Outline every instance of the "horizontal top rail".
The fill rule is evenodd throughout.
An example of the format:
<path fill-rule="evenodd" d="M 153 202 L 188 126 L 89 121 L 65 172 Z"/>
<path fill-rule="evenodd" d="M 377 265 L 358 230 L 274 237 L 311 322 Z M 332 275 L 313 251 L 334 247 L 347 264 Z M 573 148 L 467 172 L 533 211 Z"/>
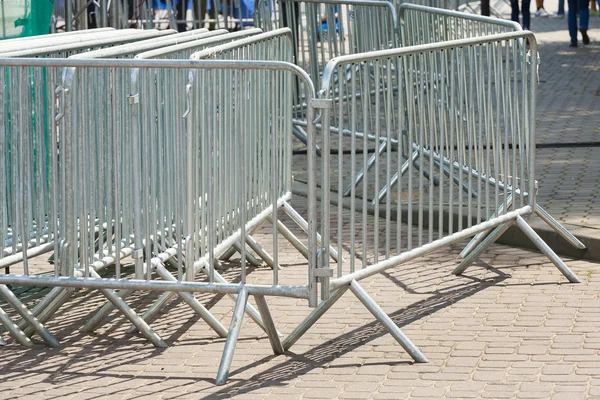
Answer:
<path fill-rule="evenodd" d="M 528 39 L 530 50 L 537 51 L 537 44 L 534 33 L 527 31 L 519 31 L 486 36 L 474 38 L 461 39 L 438 43 L 433 43 L 421 45 L 374 51 L 340 56 L 332 59 L 328 62 L 323 73 L 321 89 L 319 93 L 326 96 L 333 82 L 334 72 L 339 64 L 356 63 L 371 61 L 384 58 L 406 56 L 432 51 L 448 49 L 459 47 L 474 46 L 492 42 L 497 42 L 515 39 Z"/>
<path fill-rule="evenodd" d="M 515 31 L 522 31 L 522 27 L 518 22 L 484 16 L 457 11 L 409 3 L 403 3 L 398 8 L 398 12 L 400 21 L 404 21 L 404 12 L 408 10 L 412 10 L 426 12 L 430 14 L 434 14 L 452 17 L 456 17 L 462 19 L 488 23 L 493 23 L 497 25 L 505 26 L 514 30 Z"/>
<path fill-rule="evenodd" d="M 0 44 L 5 45 L 11 43 L 18 43 L 23 44 L 27 42 L 34 41 L 38 41 L 47 39 L 52 38 L 61 38 L 70 36 L 83 35 L 95 34 L 101 32 L 114 31 L 117 29 L 110 27 L 105 28 L 100 28 L 90 29 L 79 31 L 60 32 L 42 35 L 31 36 L 15 38 L 5 39 L 0 40 Z"/>
<path fill-rule="evenodd" d="M 130 41 L 140 41 L 148 39 L 157 39 L 175 34 L 176 30 L 170 30 L 160 31 L 156 30 L 144 31 L 131 29 L 132 32 L 127 32 L 120 35 L 111 35 L 106 37 L 100 38 L 95 37 L 88 40 L 80 41 L 73 43 L 68 42 L 59 44 L 53 44 L 46 46 L 31 48 L 21 49 L 10 51 L 4 51 L 0 53 L 0 57 L 30 57 L 48 54 L 55 54 L 61 52 L 66 52 L 89 48 L 96 48 L 102 46 L 114 44 L 121 44 Z"/>
<path fill-rule="evenodd" d="M 15 51 L 20 51 L 29 49 L 63 45 L 70 45 L 74 47 L 83 42 L 96 41 L 105 39 L 122 37 L 132 35 L 148 35 L 155 34 L 160 31 L 154 29 L 150 30 L 125 29 L 120 31 L 115 30 L 111 31 L 96 32 L 92 34 L 87 34 L 71 35 L 64 37 L 50 37 L 26 43 L 15 42 L 15 43 L 3 44 L 0 51 L 4 53 Z M 169 30 L 173 33 L 177 31 Z"/>
<path fill-rule="evenodd" d="M 190 59 L 197 60 L 207 58 L 225 51 L 239 48 L 244 46 L 273 38 L 284 36 L 288 39 L 291 48 L 293 48 L 293 38 L 291 28 L 281 28 L 276 30 L 271 31 L 247 38 L 240 40 L 209 48 L 199 51 L 191 55 Z"/>
<path fill-rule="evenodd" d="M 257 28 L 249 29 L 231 33 L 224 29 L 216 30 L 210 32 L 219 32 L 219 35 L 207 35 L 197 40 L 165 47 L 163 47 L 138 54 L 137 59 L 146 59 L 159 57 L 196 48 L 200 45 L 204 46 L 213 43 L 217 43 L 229 40 L 237 40 L 262 33 L 262 29 Z"/>
<path fill-rule="evenodd" d="M 203 29 L 197 32 L 193 35 L 183 35 L 178 33 L 164 37 L 150 39 L 121 45 L 103 49 L 96 50 L 72 56 L 71 58 L 106 58 L 117 57 L 127 55 L 134 55 L 159 48 L 178 44 L 185 43 L 199 39 L 223 34 L 226 30 L 220 30 L 210 31 Z"/>
<path fill-rule="evenodd" d="M 69 71 L 71 67 L 110 68 L 162 68 L 185 69 L 191 68 L 202 69 L 219 69 L 228 70 L 237 69 L 260 70 L 282 70 L 289 71 L 297 75 L 304 80 L 307 86 L 307 94 L 310 99 L 315 98 L 315 88 L 313 82 L 304 70 L 292 63 L 279 61 L 259 61 L 237 60 L 195 60 L 141 59 L 50 59 L 28 58 L 0 58 L 0 66 L 5 67 L 66 67 Z"/>

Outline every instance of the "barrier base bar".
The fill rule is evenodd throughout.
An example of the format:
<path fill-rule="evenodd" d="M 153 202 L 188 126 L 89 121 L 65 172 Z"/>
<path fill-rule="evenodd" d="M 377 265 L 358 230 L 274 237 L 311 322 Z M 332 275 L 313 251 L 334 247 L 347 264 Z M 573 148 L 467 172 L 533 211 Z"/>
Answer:
<path fill-rule="evenodd" d="M 411 357 L 416 362 L 425 363 L 429 361 L 393 321 L 366 292 L 358 283 L 356 280 L 352 280 L 349 284 L 341 287 L 331 294 L 329 299 L 322 301 L 283 342 L 283 347 L 287 350 L 302 336 L 307 332 L 310 327 L 320 319 L 331 306 L 337 302 L 348 289 L 352 292 L 404 349 Z"/>

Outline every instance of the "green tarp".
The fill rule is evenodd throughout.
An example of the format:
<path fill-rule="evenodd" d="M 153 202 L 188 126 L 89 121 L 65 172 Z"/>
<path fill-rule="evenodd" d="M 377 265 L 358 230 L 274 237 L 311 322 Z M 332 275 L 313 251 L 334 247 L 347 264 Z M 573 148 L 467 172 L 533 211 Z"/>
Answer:
<path fill-rule="evenodd" d="M 0 0 L 0 39 L 40 35 L 50 33 L 49 29 L 53 7 L 53 0 Z"/>

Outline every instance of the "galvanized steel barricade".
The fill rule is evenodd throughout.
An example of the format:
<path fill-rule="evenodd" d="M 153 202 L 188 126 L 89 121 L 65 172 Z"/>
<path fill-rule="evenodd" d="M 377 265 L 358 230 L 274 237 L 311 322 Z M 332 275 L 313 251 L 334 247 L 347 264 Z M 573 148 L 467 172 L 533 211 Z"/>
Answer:
<path fill-rule="evenodd" d="M 319 165 L 320 230 L 326 240 L 318 251 L 318 270 L 336 277 L 321 279 L 322 302 L 283 343 L 287 350 L 348 288 L 361 299 L 416 361 L 425 361 L 424 357 L 383 312 L 365 296 L 357 281 L 407 262 L 487 230 L 493 230 L 452 272 L 459 275 L 511 225 L 517 225 L 571 282 L 578 282 L 577 278 L 531 228 L 523 218 L 533 214 L 536 206 L 535 159 L 535 104 L 537 72 L 537 47 L 533 33 L 515 32 L 489 36 L 339 57 L 329 62 L 324 73 L 320 98 L 330 103 L 330 108 L 324 110 L 317 127 L 322 133 L 322 161 Z M 349 199 L 342 195 L 346 182 L 354 182 L 358 169 L 365 168 L 372 151 L 376 156 L 374 167 L 363 178 L 359 187 L 353 187 Z M 374 202 L 383 186 L 390 183 L 395 172 L 399 177 L 394 192 L 388 191 L 383 199 Z M 338 263 L 331 263 L 327 254 L 330 242 L 339 250 Z M 381 154 L 375 151 L 382 140 L 395 144 Z M 351 71 L 350 83 L 338 77 Z M 425 166 L 429 172 L 429 180 L 422 173 Z M 410 161 L 418 155 L 420 165 Z M 410 149 L 407 158 L 402 148 Z"/>
<path fill-rule="evenodd" d="M 153 59 L 157 58 L 170 59 L 187 59 L 192 52 L 210 46 L 231 41 L 260 33 L 261 29 L 252 29 L 228 34 L 226 30 L 207 31 L 191 40 L 175 44 L 164 41 L 157 43 L 147 43 L 143 42 L 82 54 L 74 58 L 122 58 Z M 154 196 L 160 199 L 162 205 L 160 211 L 165 216 L 175 216 L 179 204 L 177 199 L 180 194 L 171 187 L 174 181 L 165 177 L 174 167 L 167 156 L 164 160 L 165 164 L 151 163 L 156 172 L 142 179 L 154 188 L 162 187 L 166 190 L 153 192 L 150 196 L 150 203 L 154 202 Z M 155 110 L 146 110 L 147 115 L 154 115 L 157 120 L 157 125 L 150 125 L 149 137 L 158 142 L 167 143 L 171 140 L 172 133 L 181 129 L 181 120 L 177 115 L 177 105 L 154 102 Z M 170 103 L 173 101 L 172 88 L 165 86 L 174 82 L 186 82 L 189 74 L 187 70 L 175 69 L 154 69 L 152 79 L 154 95 Z M 115 307 L 109 301 L 84 325 L 83 331 L 89 332 L 98 328 Z M 188 294 L 182 294 L 183 299 L 203 318 L 213 325 L 220 327 L 198 301 Z M 154 306 L 141 317 L 145 320 L 152 319 L 173 297 L 175 293 L 167 292 L 161 296 Z M 153 243 L 152 254 L 158 254 L 170 248 L 164 242 L 173 240 L 160 235 L 162 248 L 158 242 Z M 249 314 L 260 326 L 264 327 L 259 312 L 248 304 L 247 309 Z M 127 232 L 119 231 L 119 237 L 134 237 L 134 224 L 121 227 L 129 229 Z M 175 279 L 171 273 L 161 266 L 159 273 L 166 279 Z M 181 258 L 181 246 L 177 254 L 179 261 L 175 266 L 181 268 L 186 264 Z M 129 296 L 133 291 L 118 292 L 119 297 L 123 299 Z M 133 215 L 139 213 L 138 209 L 128 209 L 121 212 Z M 228 283 L 220 274 L 215 274 L 221 283 Z M 110 248 L 118 243 L 105 242 L 104 247 Z M 120 251 L 132 252 L 131 244 Z M 138 70 L 129 78 L 137 81 Z M 252 259 L 256 264 L 260 264 L 249 252 L 247 257 Z M 172 256 L 162 261 L 172 265 Z M 96 273 L 105 266 L 95 265 Z M 118 85 L 126 86 L 130 84 L 119 81 Z M 220 335 L 225 331 L 221 328 L 216 328 Z M 132 333 L 138 329 L 134 326 L 128 332 Z M 105 209 L 102 203 L 98 209 Z M 164 151 L 171 149 L 165 145 Z M 129 202 L 126 207 L 135 205 Z M 87 251 L 93 254 L 93 248 Z M 161 175 L 158 170 L 165 171 Z M 96 244 L 88 242 L 90 246 Z M 181 95 L 181 100 L 186 97 Z"/>
<path fill-rule="evenodd" d="M 2 176 L 0 183 L 0 241 L 2 248 L 0 255 L 0 267 L 7 267 L 22 260 L 54 249 L 53 242 L 58 226 L 57 202 L 60 195 L 55 190 L 57 176 L 52 172 L 56 169 L 57 155 L 52 144 L 59 139 L 53 119 L 53 106 L 59 93 L 53 93 L 60 75 L 52 75 L 56 70 L 36 69 L 32 75 L 23 67 L 22 69 L 5 69 L 2 74 L 1 89 L 4 101 L 1 120 L 0 149 L 2 159 L 0 163 L 7 173 Z M 140 40 L 151 37 L 156 38 L 175 32 L 127 30 L 120 32 L 111 29 L 99 32 L 58 35 L 54 38 L 51 34 L 39 41 L 15 39 L 2 48 L 2 57 L 33 57 L 64 58 L 76 53 Z"/>
<path fill-rule="evenodd" d="M 520 25 L 516 22 L 446 10 L 405 3 L 399 6 L 399 16 L 402 42 L 404 46 L 416 45 L 458 39 L 511 32 L 523 31 Z M 573 246 L 584 250 L 586 246 L 557 221 L 536 202 L 535 207 L 535 213 L 568 242 Z M 460 255 L 464 257 L 484 238 L 486 234 L 479 234 L 475 239 Z M 380 200 L 385 194 L 385 189 L 379 195 Z M 371 165 L 375 161 L 372 157 L 367 165 Z M 394 177 L 391 182 L 396 181 Z"/>
<path fill-rule="evenodd" d="M 283 351 L 264 298 L 269 295 L 306 299 L 314 306 L 317 300 L 314 265 L 316 244 L 314 189 L 309 196 L 308 205 L 306 250 L 308 257 L 305 285 L 296 285 L 280 281 L 282 272 L 278 267 L 281 248 L 276 237 L 287 237 L 277 222 L 277 211 L 291 196 L 291 176 L 292 74 L 301 77 L 307 90 L 311 120 L 315 116 L 312 83 L 303 71 L 292 64 L 266 61 L 203 62 L 162 60 L 72 60 L 3 59 L 0 63 L 4 69 L 45 69 L 64 68 L 59 120 L 61 162 L 59 166 L 60 189 L 66 192 L 61 205 L 61 244 L 52 276 L 32 276 L 30 271 L 12 275 L 0 274 L 0 292 L 26 317 L 27 324 L 53 346 L 59 344 L 35 316 L 26 309 L 3 284 L 97 289 L 123 313 L 147 339 L 160 348 L 167 344 L 118 295 L 129 290 L 151 290 L 176 293 L 195 292 L 230 294 L 237 296 L 232 324 L 229 331 L 204 308 L 199 311 L 219 336 L 228 336 L 217 384 L 225 382 L 249 294 L 255 296 L 263 324 L 277 353 Z M 245 245 L 240 248 L 239 284 L 221 283 L 217 277 L 218 256 L 238 241 L 244 243 L 250 232 L 268 217 L 273 221 L 273 229 L 262 233 L 272 237 L 273 270 L 263 282 L 253 282 L 246 268 Z M 190 81 L 174 73 L 173 80 L 162 82 L 170 102 L 157 95 L 153 77 L 156 69 L 192 70 Z M 3 312 L 0 321 L 24 344 L 31 344 L 26 334 Z M 170 139 L 159 133 L 162 116 L 175 120 Z M 63 302 L 61 297 L 37 305 L 55 312 Z M 115 264 L 114 278 L 103 278 L 95 271 Z M 207 270 L 208 282 L 193 282 L 194 274 L 201 269 Z M 172 259 L 176 269 L 171 280 L 163 263 Z M 134 270 L 124 269 L 122 258 L 133 257 Z M 306 170 L 314 171 L 314 155 L 309 155 Z M 309 145 L 314 146 L 313 129 L 309 127 Z M 261 91 L 270 88 L 268 101 Z M 160 196 L 164 192 L 173 192 L 175 196 Z M 166 280 L 157 280 L 155 271 Z M 235 164 L 235 169 L 220 167 Z M 166 207 L 171 200 L 176 207 Z M 167 113 L 156 115 L 161 108 Z M 177 182 L 187 182 L 183 188 Z"/>
<path fill-rule="evenodd" d="M 408 46 L 462 39 L 523 30 L 517 22 L 448 10 L 408 3 L 398 5 L 398 16 L 402 42 L 402 46 Z"/>
<path fill-rule="evenodd" d="M 0 124 L 2 131 L 0 138 L 0 164 L 5 172 L 0 178 L 0 241 L 2 248 L 0 255 L 0 265 L 8 274 L 10 266 L 22 262 L 25 272 L 29 272 L 29 259 L 44 253 L 55 251 L 51 259 L 55 258 L 58 247 L 57 237 L 64 209 L 61 205 L 65 191 L 60 189 L 59 156 L 60 131 L 54 119 L 59 110 L 55 108 L 64 92 L 55 90 L 62 76 L 58 68 L 23 68 L 2 68 L 0 89 L 4 103 L 0 112 Z M 152 37 L 152 43 L 160 43 L 162 38 L 179 37 L 183 35 L 171 35 L 174 31 L 154 31 L 127 30 L 120 32 L 111 29 L 93 33 L 73 33 L 46 37 L 44 41 L 36 42 L 18 39 L 10 43 L 24 42 L 21 49 L 9 48 L 4 57 L 34 57 L 65 58 L 72 54 L 138 41 Z M 31 311 L 39 321 L 43 322 L 50 318 L 54 310 L 68 299 L 70 292 L 54 290 Z M 18 325 L 29 337 L 36 332 L 22 322 Z M 74 41 L 72 45 L 65 41 L 65 37 L 71 37 Z M 197 34 L 189 31 L 186 35 Z"/>

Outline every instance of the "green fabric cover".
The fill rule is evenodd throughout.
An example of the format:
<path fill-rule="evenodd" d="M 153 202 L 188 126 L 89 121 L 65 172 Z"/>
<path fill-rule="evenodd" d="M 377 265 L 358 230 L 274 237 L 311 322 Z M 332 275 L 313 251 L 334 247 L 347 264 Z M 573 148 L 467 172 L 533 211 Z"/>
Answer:
<path fill-rule="evenodd" d="M 0 39 L 40 35 L 50 33 L 49 30 L 53 7 L 53 0 L 5 0 L 0 2 Z"/>

